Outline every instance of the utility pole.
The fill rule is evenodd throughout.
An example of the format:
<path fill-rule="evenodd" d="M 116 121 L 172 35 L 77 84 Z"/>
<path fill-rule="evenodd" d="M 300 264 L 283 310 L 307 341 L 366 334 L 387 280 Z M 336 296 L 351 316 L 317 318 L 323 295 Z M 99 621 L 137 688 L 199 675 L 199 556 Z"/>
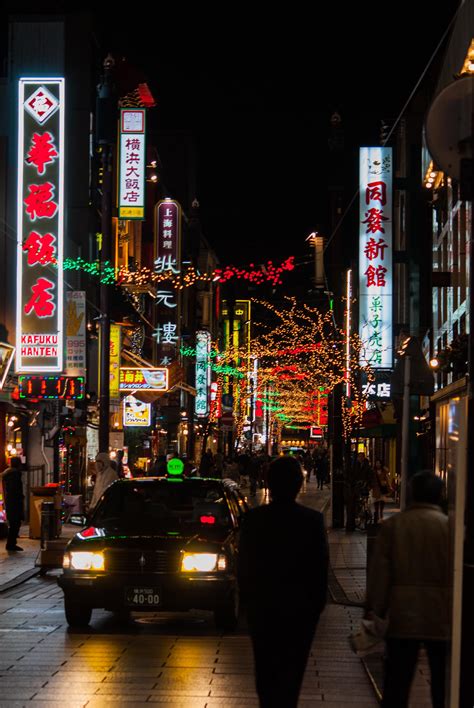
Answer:
<path fill-rule="evenodd" d="M 409 471 L 408 467 L 409 455 L 410 421 L 410 392 L 411 360 L 408 354 L 404 358 L 404 373 L 402 419 L 402 439 L 401 462 L 400 504 L 400 511 L 405 510 L 407 502 L 407 497 L 408 475 Z"/>
<path fill-rule="evenodd" d="M 96 136 L 101 152 L 102 182 L 101 201 L 101 228 L 102 236 L 100 256 L 102 274 L 107 263 L 111 262 L 112 176 L 113 155 L 112 150 L 116 142 L 117 114 L 117 105 L 112 74 L 115 62 L 110 55 L 104 61 L 104 70 L 98 88 L 96 110 L 97 131 Z M 109 287 L 101 277 L 100 288 L 100 351 L 99 374 L 100 389 L 99 406 L 100 419 L 99 426 L 99 451 L 108 453 L 109 449 L 110 403 L 110 334 Z"/>

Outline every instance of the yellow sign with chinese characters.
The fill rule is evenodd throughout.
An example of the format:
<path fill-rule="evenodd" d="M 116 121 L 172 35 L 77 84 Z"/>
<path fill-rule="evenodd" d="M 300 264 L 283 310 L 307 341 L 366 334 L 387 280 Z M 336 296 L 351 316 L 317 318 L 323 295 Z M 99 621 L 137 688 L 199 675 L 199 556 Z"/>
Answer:
<path fill-rule="evenodd" d="M 120 370 L 120 391 L 168 391 L 168 368 L 150 368 L 122 367 Z"/>
<path fill-rule="evenodd" d="M 110 329 L 110 399 L 120 400 L 119 385 L 120 379 L 121 349 L 121 326 L 116 324 L 111 324 Z"/>

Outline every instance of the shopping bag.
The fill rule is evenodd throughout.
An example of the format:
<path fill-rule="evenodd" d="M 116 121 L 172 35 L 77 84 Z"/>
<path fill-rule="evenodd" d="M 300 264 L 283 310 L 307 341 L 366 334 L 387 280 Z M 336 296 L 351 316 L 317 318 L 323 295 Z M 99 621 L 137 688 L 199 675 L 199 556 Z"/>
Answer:
<path fill-rule="evenodd" d="M 373 615 L 372 619 L 365 619 L 361 620 L 359 628 L 349 636 L 349 640 L 352 650 L 359 656 L 365 656 L 374 653 L 379 653 L 383 651 L 384 647 L 384 639 L 387 629 L 388 621 Z"/>

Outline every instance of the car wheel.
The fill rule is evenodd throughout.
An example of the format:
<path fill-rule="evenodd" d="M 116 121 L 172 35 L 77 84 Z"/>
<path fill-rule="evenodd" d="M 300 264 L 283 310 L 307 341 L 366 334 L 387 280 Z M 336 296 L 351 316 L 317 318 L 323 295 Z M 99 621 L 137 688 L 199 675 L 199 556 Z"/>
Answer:
<path fill-rule="evenodd" d="M 73 600 L 66 597 L 65 600 L 65 614 L 68 625 L 72 627 L 84 627 L 89 625 L 92 614 L 92 608 L 79 604 L 78 600 Z"/>
<path fill-rule="evenodd" d="M 214 610 L 214 616 L 216 627 L 224 631 L 234 631 L 237 627 L 239 616 L 239 604 L 238 591 L 236 590 L 232 592 L 229 598 Z"/>

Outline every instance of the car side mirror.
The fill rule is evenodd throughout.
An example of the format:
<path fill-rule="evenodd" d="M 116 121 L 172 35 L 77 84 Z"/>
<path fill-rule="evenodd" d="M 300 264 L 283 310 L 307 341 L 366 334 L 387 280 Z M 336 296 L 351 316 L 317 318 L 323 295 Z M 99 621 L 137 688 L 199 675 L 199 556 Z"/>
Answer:
<path fill-rule="evenodd" d="M 83 527 L 87 525 L 88 521 L 87 516 L 86 516 L 82 514 L 74 514 L 70 516 L 69 521 L 71 524 Z"/>

